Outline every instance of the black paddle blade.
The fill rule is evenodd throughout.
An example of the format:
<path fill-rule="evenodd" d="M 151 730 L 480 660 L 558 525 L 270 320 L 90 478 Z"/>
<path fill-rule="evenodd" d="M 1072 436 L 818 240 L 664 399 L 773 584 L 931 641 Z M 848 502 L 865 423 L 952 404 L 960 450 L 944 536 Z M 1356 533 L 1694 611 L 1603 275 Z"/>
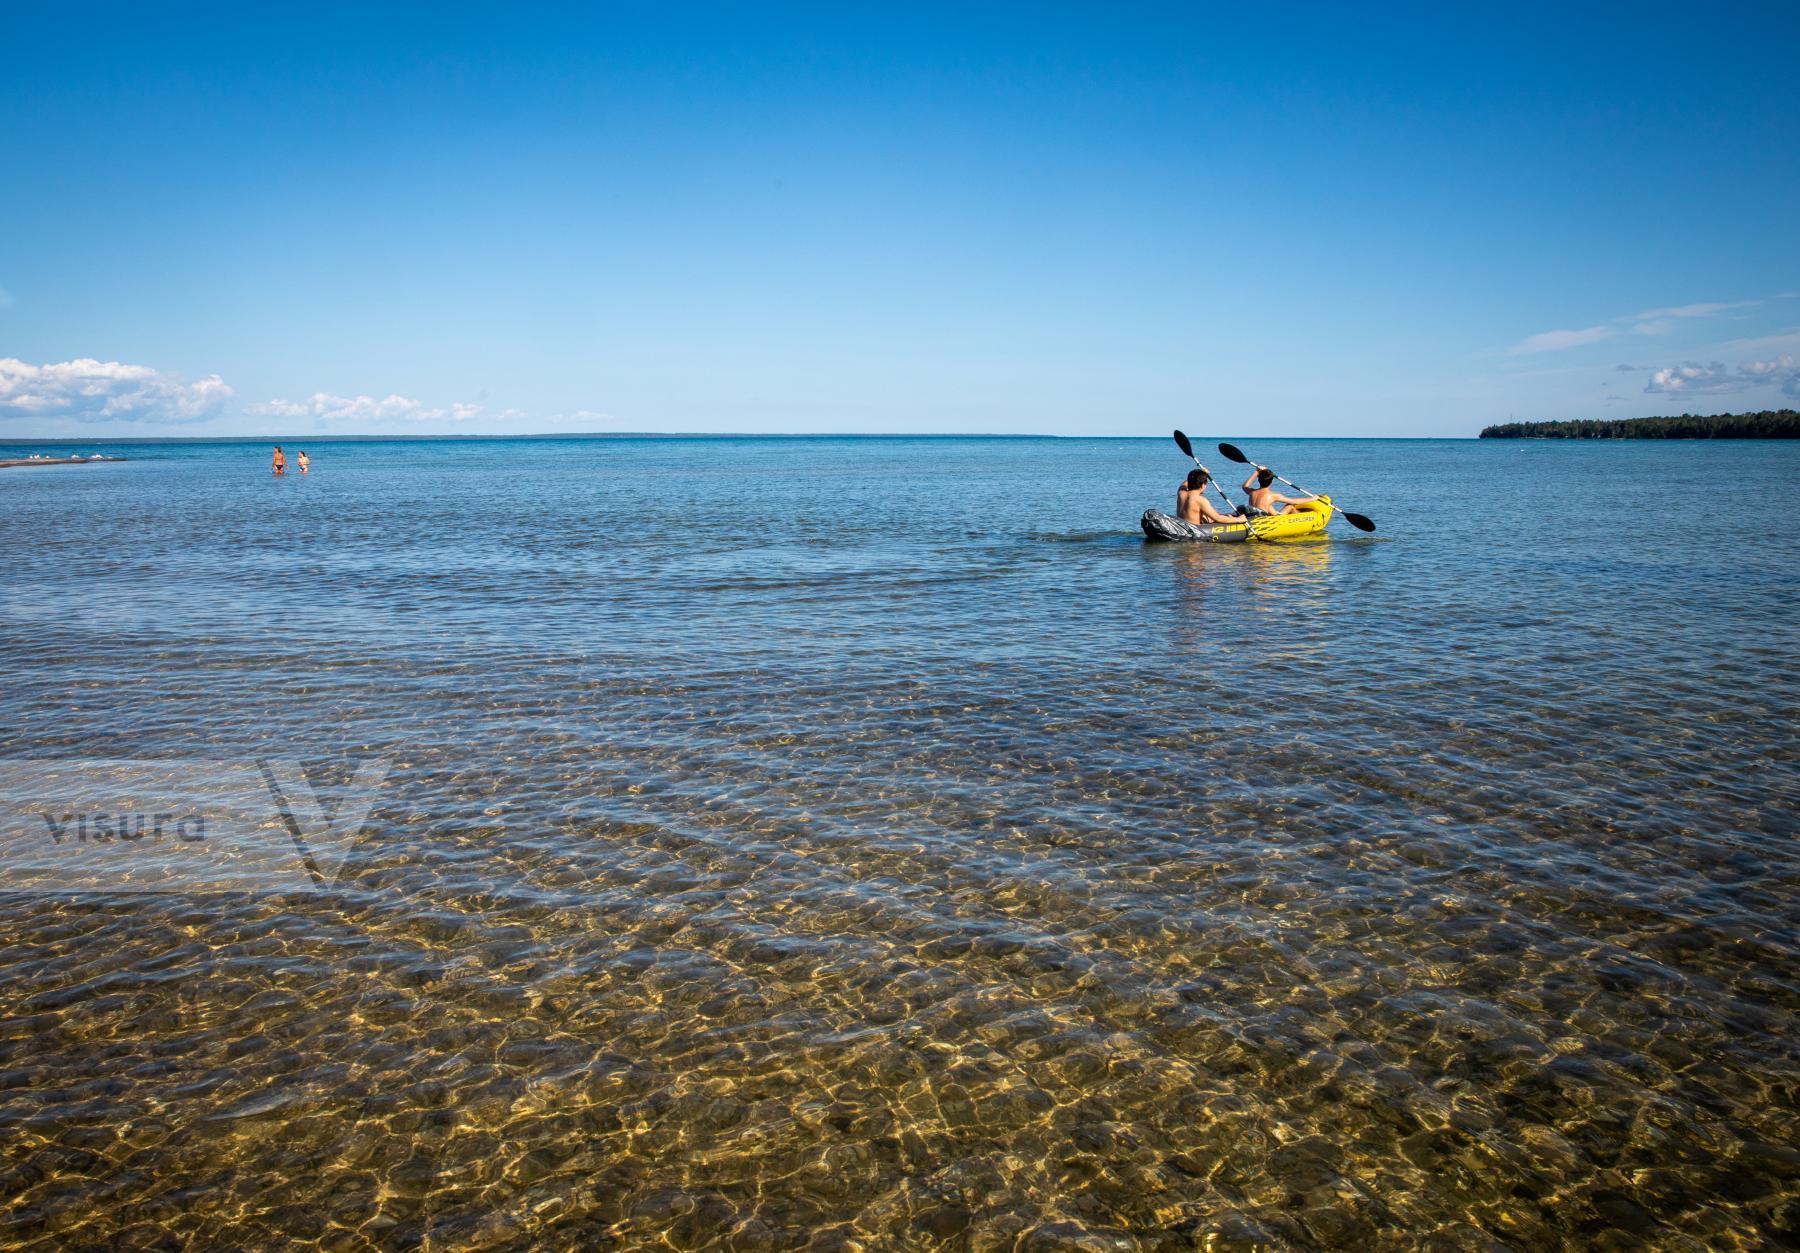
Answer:
<path fill-rule="evenodd" d="M 1221 443 L 1217 446 L 1222 456 L 1231 461 L 1242 464 L 1250 464 L 1249 460 L 1235 446 L 1228 443 Z"/>
<path fill-rule="evenodd" d="M 1353 526 L 1358 529 L 1367 532 L 1375 532 L 1376 526 L 1367 516 L 1355 513 L 1340 511 L 1341 516 Z"/>
<path fill-rule="evenodd" d="M 1192 459 L 1194 454 L 1189 440 L 1181 430 L 1175 430 L 1173 434 L 1176 443 L 1182 453 Z"/>

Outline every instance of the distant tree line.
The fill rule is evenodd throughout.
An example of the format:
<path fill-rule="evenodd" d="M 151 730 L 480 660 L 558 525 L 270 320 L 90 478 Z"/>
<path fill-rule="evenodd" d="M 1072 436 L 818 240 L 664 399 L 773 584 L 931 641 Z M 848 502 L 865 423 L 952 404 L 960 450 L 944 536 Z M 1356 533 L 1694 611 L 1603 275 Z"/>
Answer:
<path fill-rule="evenodd" d="M 1480 439 L 1542 438 L 1555 439 L 1712 439 L 1734 438 L 1781 439 L 1800 438 L 1800 411 L 1787 409 L 1738 414 L 1694 415 L 1607 420 L 1583 420 L 1516 422 L 1491 425 L 1480 431 Z"/>

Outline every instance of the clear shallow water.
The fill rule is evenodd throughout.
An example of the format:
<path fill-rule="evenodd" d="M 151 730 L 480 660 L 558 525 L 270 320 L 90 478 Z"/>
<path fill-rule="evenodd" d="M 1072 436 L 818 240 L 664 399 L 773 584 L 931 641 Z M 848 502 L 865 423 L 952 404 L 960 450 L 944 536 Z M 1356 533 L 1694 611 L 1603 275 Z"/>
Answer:
<path fill-rule="evenodd" d="M 128 464 L 0 471 L 0 536 L 7 552 L 0 760 L 305 756 L 325 778 L 375 756 L 394 763 L 366 832 L 330 888 L 281 894 L 0 896 L 0 1242 L 47 1247 L 298 1239 L 342 1248 L 554 1244 L 786 1247 L 1762 1247 L 1800 1239 L 1794 619 L 1800 544 L 1778 515 L 1800 472 L 1792 445 L 1247 441 L 1246 449 L 1382 524 L 1296 546 L 1145 546 L 1134 519 L 1170 502 L 1185 463 L 1164 442 L 798 439 L 312 444 L 314 475 L 272 483 L 261 444 L 127 448 Z M 1683 485 L 1772 503 L 1751 526 L 1698 523 Z"/>

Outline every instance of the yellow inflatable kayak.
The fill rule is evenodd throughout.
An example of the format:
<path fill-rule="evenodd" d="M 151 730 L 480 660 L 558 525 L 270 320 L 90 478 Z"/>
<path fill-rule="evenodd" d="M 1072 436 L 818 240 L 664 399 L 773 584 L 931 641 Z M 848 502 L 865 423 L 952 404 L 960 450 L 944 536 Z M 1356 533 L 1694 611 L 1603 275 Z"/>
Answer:
<path fill-rule="evenodd" d="M 1313 500 L 1296 505 L 1296 513 L 1254 517 L 1249 522 L 1249 530 L 1254 539 L 1266 541 L 1281 541 L 1309 536 L 1324 530 L 1333 513 L 1330 496 L 1321 495 Z"/>
<path fill-rule="evenodd" d="M 1243 542 L 1248 539 L 1276 542 L 1306 537 L 1323 531 L 1334 511 L 1329 496 L 1323 495 L 1297 506 L 1297 513 L 1253 517 L 1248 522 L 1208 525 L 1189 524 L 1154 510 L 1147 510 L 1141 519 L 1141 526 L 1148 540 L 1223 543 Z"/>

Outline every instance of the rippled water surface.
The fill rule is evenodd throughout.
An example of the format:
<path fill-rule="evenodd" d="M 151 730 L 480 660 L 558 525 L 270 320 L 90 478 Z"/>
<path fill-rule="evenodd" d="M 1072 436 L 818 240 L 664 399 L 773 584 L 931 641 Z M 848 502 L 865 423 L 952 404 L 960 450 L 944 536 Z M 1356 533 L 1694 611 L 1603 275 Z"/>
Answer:
<path fill-rule="evenodd" d="M 626 440 L 311 444 L 313 475 L 271 482 L 262 445 L 140 446 L 127 464 L 1 471 L 0 764 L 233 761 L 302 757 L 321 786 L 375 760 L 390 768 L 360 841 L 324 887 L 221 893 L 49 892 L 16 865 L 0 867 L 0 1244 L 46 1248 L 314 1242 L 334 1248 L 591 1247 L 885 1248 L 1766 1248 L 1800 1241 L 1794 628 L 1800 549 L 1782 503 L 1800 484 L 1800 449 L 1761 443 L 1240 442 L 1382 527 L 1289 546 L 1145 546 L 1134 525 L 1146 505 L 1168 508 L 1185 462 L 1162 440 Z M 1746 506 L 1717 521 L 1696 507 L 1710 497 Z"/>

